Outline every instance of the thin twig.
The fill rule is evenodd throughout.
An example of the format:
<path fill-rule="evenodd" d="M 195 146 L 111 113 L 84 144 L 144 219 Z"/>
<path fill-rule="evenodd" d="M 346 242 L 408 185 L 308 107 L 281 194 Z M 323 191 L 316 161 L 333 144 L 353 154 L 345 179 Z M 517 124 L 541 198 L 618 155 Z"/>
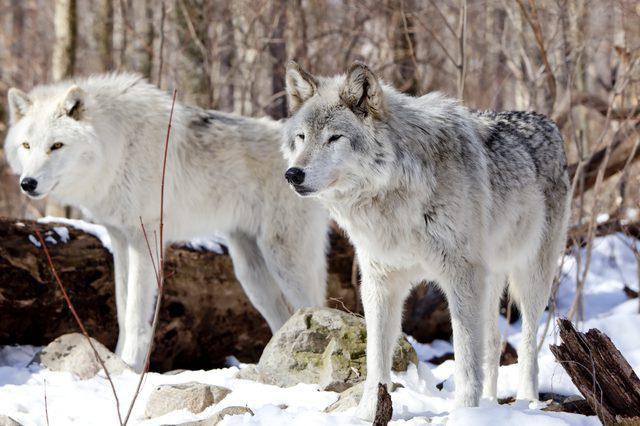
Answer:
<path fill-rule="evenodd" d="M 48 409 L 47 390 L 47 383 L 45 378 L 44 380 L 44 398 L 45 414 L 45 418 L 47 426 L 51 425 L 50 424 L 49 419 Z"/>
<path fill-rule="evenodd" d="M 111 387 L 115 401 L 119 422 L 122 426 L 123 424 L 120 411 L 120 405 L 116 390 L 107 368 L 94 345 L 85 327 L 67 293 L 65 288 L 58 275 L 45 242 L 41 234 L 38 229 L 35 229 L 35 233 L 40 242 L 48 262 L 49 267 L 54 279 L 61 291 L 64 299 L 82 333 L 86 339 L 95 356 L 105 373 L 107 379 Z"/>

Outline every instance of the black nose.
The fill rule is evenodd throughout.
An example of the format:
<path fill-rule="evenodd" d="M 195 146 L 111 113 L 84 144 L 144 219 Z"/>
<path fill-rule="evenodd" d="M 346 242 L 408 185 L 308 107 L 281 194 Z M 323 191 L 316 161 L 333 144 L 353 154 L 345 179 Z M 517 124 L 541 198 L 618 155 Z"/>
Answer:
<path fill-rule="evenodd" d="M 304 181 L 305 177 L 305 173 L 302 169 L 295 167 L 291 167 L 293 168 L 290 168 L 286 171 L 285 176 L 286 180 L 291 184 L 297 185 L 301 185 Z"/>
<path fill-rule="evenodd" d="M 31 193 L 35 191 L 37 187 L 38 183 L 37 180 L 29 177 L 28 177 L 21 179 L 20 185 L 22 189 L 26 192 Z"/>

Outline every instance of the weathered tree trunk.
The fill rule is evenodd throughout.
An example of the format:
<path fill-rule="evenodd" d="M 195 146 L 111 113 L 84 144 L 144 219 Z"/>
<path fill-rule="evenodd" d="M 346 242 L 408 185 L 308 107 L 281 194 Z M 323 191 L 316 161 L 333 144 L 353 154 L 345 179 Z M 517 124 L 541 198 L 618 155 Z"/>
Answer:
<path fill-rule="evenodd" d="M 151 0 L 143 0 L 145 1 L 133 3 L 133 13 L 135 25 L 135 32 L 134 47 L 135 53 L 133 66 L 134 70 L 140 73 L 150 80 L 153 66 L 153 44 L 155 35 L 153 23 L 153 5 Z"/>
<path fill-rule="evenodd" d="M 268 109 L 268 113 L 272 118 L 279 119 L 286 117 L 288 113 L 285 98 L 285 84 L 284 65 L 287 59 L 285 39 L 284 38 L 284 30 L 286 26 L 287 10 L 287 4 L 285 0 L 279 0 L 273 4 L 274 9 L 274 15 L 277 16 L 274 30 L 271 35 L 271 39 L 269 43 L 269 50 L 272 60 L 272 92 L 273 100 Z"/>
<path fill-rule="evenodd" d="M 94 35 L 97 44 L 97 48 L 102 66 L 105 71 L 109 71 L 113 69 L 114 65 L 113 50 L 114 13 L 114 9 L 113 0 L 100 0 L 97 8 L 94 29 Z"/>
<path fill-rule="evenodd" d="M 394 72 L 394 85 L 405 93 L 416 96 L 419 91 L 419 83 L 417 75 L 415 52 L 416 42 L 413 25 L 413 19 L 409 12 L 412 10 L 412 2 L 401 0 L 389 0 L 386 5 L 389 17 L 393 60 L 396 67 L 396 72 Z M 405 10 L 405 7 L 410 10 Z"/>
<path fill-rule="evenodd" d="M 54 21 L 54 26 L 56 39 L 53 52 L 52 65 L 53 79 L 57 81 L 73 75 L 75 65 L 77 28 L 76 7 L 76 0 L 56 0 L 55 4 Z"/>
<path fill-rule="evenodd" d="M 0 218 L 0 344 L 23 344 L 44 345 L 62 334 L 77 331 L 77 327 L 52 277 L 42 248 L 36 246 L 35 228 L 46 238 L 53 262 L 72 301 L 91 336 L 113 349 L 117 339 L 117 330 L 114 294 L 112 256 L 97 238 L 68 226 Z M 179 368 L 209 368 L 222 365 L 226 356 L 233 354 L 243 361 L 256 361 L 270 337 L 269 328 L 258 312 L 254 309 L 234 276 L 231 259 L 228 255 L 197 251 L 174 245 L 166 255 L 166 279 L 160 318 L 152 360 L 152 369 L 163 371 Z M 362 314 L 357 285 L 352 278 L 353 248 L 339 232 L 332 232 L 328 271 L 328 306 Z M 451 337 L 446 305 L 429 309 L 420 308 L 421 318 L 413 314 L 415 307 L 425 305 L 419 292 L 408 305 L 408 331 L 416 335 L 419 341 Z M 68 241 L 64 242 L 65 231 L 55 232 L 58 226 L 68 229 Z"/>
<path fill-rule="evenodd" d="M 597 329 L 592 329 L 585 333 L 577 332 L 568 319 L 559 319 L 558 324 L 563 344 L 550 346 L 552 352 L 558 361 L 569 375 L 575 385 L 586 399 L 596 414 L 605 425 L 622 424 L 637 424 L 640 420 L 640 380 L 626 360 L 607 336 Z"/>
<path fill-rule="evenodd" d="M 211 69 L 210 54 L 208 42 L 208 10 L 213 6 L 202 0 L 177 0 L 175 4 L 175 14 L 177 34 L 181 47 L 181 65 L 178 69 L 182 92 L 186 96 L 187 100 L 205 108 L 215 107 L 213 103 L 214 95 L 210 77 Z"/>

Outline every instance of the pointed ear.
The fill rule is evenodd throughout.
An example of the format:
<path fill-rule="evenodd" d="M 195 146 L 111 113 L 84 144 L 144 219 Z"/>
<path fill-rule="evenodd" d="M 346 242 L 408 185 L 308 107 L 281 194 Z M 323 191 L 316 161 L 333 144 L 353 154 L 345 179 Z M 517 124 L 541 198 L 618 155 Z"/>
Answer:
<path fill-rule="evenodd" d="M 68 116 L 76 120 L 80 120 L 82 118 L 82 114 L 84 105 L 84 92 L 79 86 L 73 85 L 75 86 L 70 87 L 65 96 L 62 102 L 61 106 L 63 114 Z"/>
<path fill-rule="evenodd" d="M 10 88 L 7 95 L 8 98 L 10 118 L 10 124 L 14 124 L 26 115 L 27 111 L 31 107 L 32 103 L 27 94 L 16 88 Z"/>
<path fill-rule="evenodd" d="M 344 84 L 340 91 L 340 97 L 343 103 L 356 114 L 365 116 L 369 115 L 379 119 L 385 116 L 385 107 L 384 96 L 378 80 L 374 73 L 363 63 L 359 62 L 355 62 L 348 70 Z"/>
<path fill-rule="evenodd" d="M 294 112 L 300 108 L 304 102 L 305 102 L 317 92 L 318 83 L 316 78 L 303 69 L 300 65 L 293 61 L 289 61 L 286 67 L 286 90 L 288 97 L 288 102 L 291 112 Z"/>

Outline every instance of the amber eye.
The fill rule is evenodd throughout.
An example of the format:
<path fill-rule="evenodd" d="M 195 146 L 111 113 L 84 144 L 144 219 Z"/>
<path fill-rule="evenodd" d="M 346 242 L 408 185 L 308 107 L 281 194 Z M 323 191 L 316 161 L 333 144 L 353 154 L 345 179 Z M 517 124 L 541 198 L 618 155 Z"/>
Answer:
<path fill-rule="evenodd" d="M 50 148 L 51 151 L 57 150 L 63 147 L 64 144 L 60 142 L 55 142 L 57 143 L 52 144 Z"/>
<path fill-rule="evenodd" d="M 22 147 L 25 149 L 29 150 L 30 148 L 30 144 L 26 142 L 24 142 L 23 144 L 22 142 Z"/>

